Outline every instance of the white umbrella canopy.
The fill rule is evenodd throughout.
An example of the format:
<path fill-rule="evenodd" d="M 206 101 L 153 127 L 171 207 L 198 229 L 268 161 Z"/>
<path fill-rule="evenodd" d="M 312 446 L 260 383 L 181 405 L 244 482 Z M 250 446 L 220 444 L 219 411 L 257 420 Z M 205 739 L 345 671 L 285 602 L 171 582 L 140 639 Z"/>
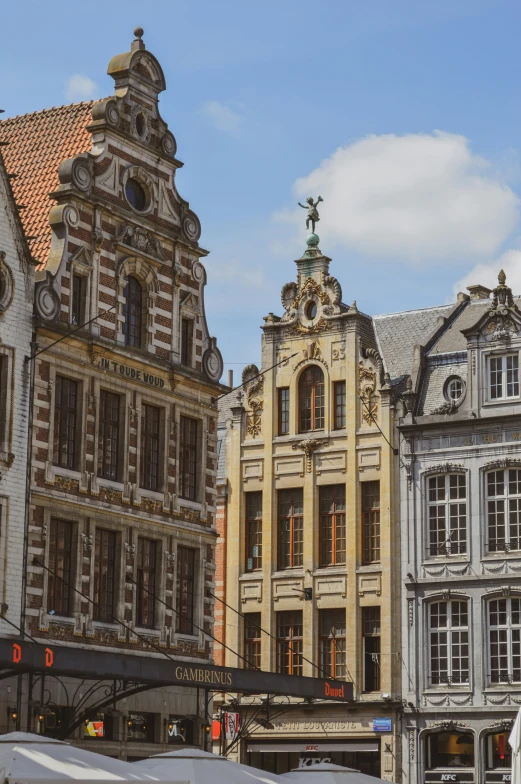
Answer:
<path fill-rule="evenodd" d="M 295 769 L 285 774 L 282 774 L 279 778 L 286 781 L 290 784 L 290 782 L 302 784 L 379 784 L 389 784 L 387 781 L 371 776 L 364 774 L 359 771 L 330 763 L 319 763 L 317 764 Z"/>
<path fill-rule="evenodd" d="M 181 749 L 154 756 L 131 764 L 134 767 L 146 770 L 148 774 L 163 781 L 173 782 L 182 780 L 194 784 L 215 784 L 220 781 L 230 784 L 281 784 L 282 778 L 274 774 L 246 765 L 234 762 L 215 754 L 197 749 Z"/>
<path fill-rule="evenodd" d="M 131 764 L 96 753 L 75 747 L 65 742 L 30 733 L 14 732 L 0 736 L 0 782 L 16 782 L 16 784 L 51 784 L 55 782 L 74 781 L 96 782 L 96 784 L 115 784 L 119 782 L 158 782 L 153 777 L 135 769 Z"/>
<path fill-rule="evenodd" d="M 511 784 L 521 784 L 521 708 L 517 715 L 509 737 L 508 742 L 512 749 L 512 757 Z"/>

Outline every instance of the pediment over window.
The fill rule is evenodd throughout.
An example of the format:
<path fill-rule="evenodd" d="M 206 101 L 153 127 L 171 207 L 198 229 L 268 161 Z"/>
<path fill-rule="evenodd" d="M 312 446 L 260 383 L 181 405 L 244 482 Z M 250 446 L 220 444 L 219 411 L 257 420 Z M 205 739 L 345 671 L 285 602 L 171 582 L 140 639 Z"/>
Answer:
<path fill-rule="evenodd" d="M 506 285 L 506 275 L 502 269 L 498 276 L 498 284 L 493 291 L 493 298 L 489 307 L 481 318 L 470 328 L 462 331 L 467 338 L 476 337 L 488 343 L 506 342 L 521 334 L 521 313 L 513 297 L 511 288 Z"/>

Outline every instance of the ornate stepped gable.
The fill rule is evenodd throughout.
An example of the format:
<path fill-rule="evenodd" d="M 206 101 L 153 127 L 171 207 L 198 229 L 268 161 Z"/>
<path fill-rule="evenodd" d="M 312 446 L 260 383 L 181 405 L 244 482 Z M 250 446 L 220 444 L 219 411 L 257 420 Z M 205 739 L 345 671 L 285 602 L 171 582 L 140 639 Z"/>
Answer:
<path fill-rule="evenodd" d="M 102 100 L 55 108 L 5 120 L 0 125 L 8 169 L 18 176 L 12 181 L 17 202 L 26 206 L 22 216 L 33 256 L 39 263 L 35 306 L 41 322 L 69 324 L 71 267 L 75 267 L 87 279 L 88 318 L 96 316 L 96 297 L 91 295 L 90 285 L 96 287 L 99 310 L 111 311 L 93 323 L 92 334 L 118 343 L 122 341 L 124 276 L 133 273 L 146 289 L 148 320 L 146 330 L 147 350 L 159 360 L 179 362 L 179 351 L 173 338 L 173 320 L 187 307 L 198 323 L 193 337 L 196 347 L 194 368 L 215 382 L 222 374 L 222 361 L 214 339 L 210 337 L 205 319 L 203 293 L 207 275 L 199 259 L 208 254 L 198 243 L 201 231 L 199 220 L 175 188 L 176 171 L 183 165 L 176 157 L 176 140 L 158 111 L 158 94 L 166 88 L 162 67 L 141 41 L 142 31 L 138 28 L 130 51 L 112 58 L 108 70 L 116 85 L 115 95 Z M 49 213 L 49 193 L 55 201 Z M 99 264 L 99 281 L 94 272 Z"/>

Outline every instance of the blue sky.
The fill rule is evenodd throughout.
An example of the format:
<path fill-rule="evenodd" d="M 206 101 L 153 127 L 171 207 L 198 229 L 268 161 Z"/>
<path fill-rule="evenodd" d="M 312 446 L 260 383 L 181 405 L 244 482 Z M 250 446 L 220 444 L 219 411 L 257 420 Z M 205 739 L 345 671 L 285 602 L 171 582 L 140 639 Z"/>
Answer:
<path fill-rule="evenodd" d="M 280 288 L 296 274 L 293 260 L 304 250 L 304 213 L 295 203 L 310 194 L 324 197 L 318 229 L 322 250 L 333 258 L 331 272 L 341 281 L 345 303 L 356 299 L 360 309 L 372 314 L 444 303 L 469 282 L 491 284 L 501 265 L 517 293 L 521 291 L 520 191 L 521 75 L 518 58 L 521 5 L 518 0 L 300 0 L 201 0 L 73 2 L 26 0 L 3 8 L 2 65 L 2 104 L 7 116 L 113 93 L 105 68 L 113 54 L 127 50 L 136 24 L 145 28 L 144 42 L 162 63 L 168 85 L 159 108 L 178 141 L 178 156 L 186 163 L 178 178 L 178 188 L 202 220 L 202 245 L 210 250 L 206 296 L 209 330 L 216 335 L 227 366 L 239 373 L 242 365 L 259 360 L 262 317 L 270 311 L 281 313 Z"/>

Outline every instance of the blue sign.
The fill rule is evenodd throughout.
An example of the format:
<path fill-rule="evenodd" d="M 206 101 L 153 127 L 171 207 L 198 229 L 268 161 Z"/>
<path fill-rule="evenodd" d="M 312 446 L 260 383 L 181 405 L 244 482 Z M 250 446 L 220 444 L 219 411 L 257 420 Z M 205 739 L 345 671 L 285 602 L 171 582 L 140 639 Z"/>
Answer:
<path fill-rule="evenodd" d="M 392 732 L 392 718 L 378 718 L 372 720 L 373 728 L 373 732 Z"/>

